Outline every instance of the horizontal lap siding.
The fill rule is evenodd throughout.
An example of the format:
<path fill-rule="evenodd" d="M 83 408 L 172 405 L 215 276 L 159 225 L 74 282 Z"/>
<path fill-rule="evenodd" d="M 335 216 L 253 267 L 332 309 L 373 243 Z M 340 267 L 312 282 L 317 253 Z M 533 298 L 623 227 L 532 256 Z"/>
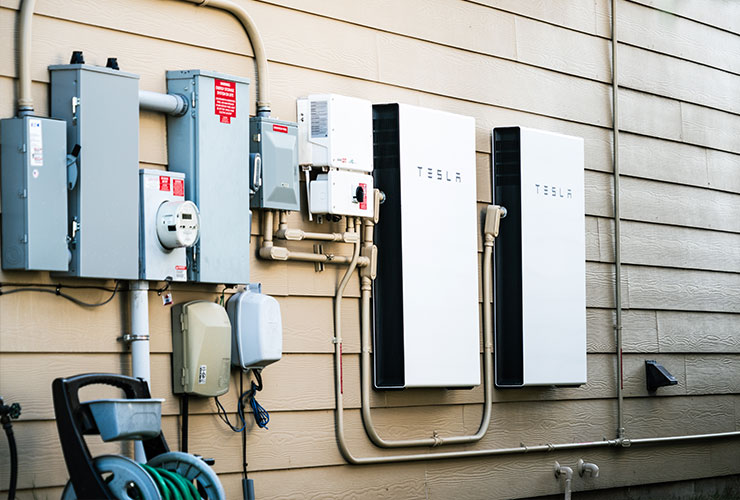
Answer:
<path fill-rule="evenodd" d="M 269 55 L 274 114 L 284 119 L 295 120 L 295 98 L 312 92 L 336 92 L 380 102 L 400 101 L 476 117 L 477 198 L 481 208 L 490 201 L 490 128 L 500 125 L 518 124 L 584 137 L 586 166 L 588 384 L 578 388 L 495 390 L 492 428 L 477 448 L 612 438 L 616 427 L 614 310 L 610 4 L 609 0 L 531 1 L 376 0 L 371 2 L 272 0 L 242 2 L 259 25 Z M 740 430 L 740 253 L 740 106 L 740 32 L 734 4 L 713 0 L 711 9 L 697 8 L 697 1 L 620 0 L 620 75 L 621 163 L 625 419 L 629 437 Z M 331 266 L 317 274 L 310 264 L 264 262 L 252 257 L 252 279 L 280 301 L 284 330 L 284 358 L 265 371 L 265 387 L 258 400 L 273 413 L 269 431 L 249 430 L 248 458 L 259 498 L 464 498 L 533 496 L 561 491 L 551 476 L 552 461 L 573 464 L 583 453 L 471 459 L 365 467 L 347 467 L 337 449 L 334 431 L 332 295 L 343 270 Z M 32 90 L 39 114 L 48 114 L 48 65 L 66 62 L 72 49 L 84 49 L 87 61 L 101 65 L 109 55 L 118 57 L 123 69 L 141 75 L 142 89 L 163 92 L 166 69 L 205 68 L 250 77 L 255 92 L 252 52 L 238 23 L 230 15 L 173 1 L 113 0 L 106 2 L 39 0 L 34 23 Z M 15 294 L 0 298 L 0 395 L 23 405 L 23 416 L 15 427 L 21 453 L 20 498 L 57 498 L 67 476 L 56 436 L 50 390 L 53 378 L 91 371 L 130 372 L 129 352 L 118 339 L 129 327 L 125 293 L 103 309 L 83 310 L 50 295 Z M 602 467 L 599 479 L 574 482 L 576 490 L 675 480 L 740 472 L 736 443 L 715 442 L 622 450 L 591 450 L 587 458 Z M 480 387 L 467 391 L 426 390 L 372 393 L 373 414 L 381 435 L 392 438 L 471 433 L 479 426 L 483 393 Z M 354 277 L 343 305 L 344 377 L 348 442 L 358 456 L 396 454 L 374 448 L 364 435 L 359 414 L 359 283 Z M 213 400 L 191 401 L 191 450 L 217 458 L 216 467 L 231 497 L 239 496 L 240 440 L 215 417 Z M 153 394 L 165 398 L 163 428 L 172 448 L 178 446 L 178 400 L 170 392 L 170 311 L 150 292 Z M 140 163 L 148 168 L 167 168 L 165 117 L 141 112 Z M 0 47 L 0 116 L 14 113 L 16 54 L 12 42 Z M 644 378 L 644 359 L 658 359 L 680 382 L 648 398 Z M 173 285 L 174 300 L 217 299 L 221 287 Z M 0 33 L 15 32 L 18 0 L 0 1 Z M 0 272 L 2 282 L 53 283 L 47 273 Z M 7 483 L 7 455 L 0 442 L 0 489 Z M 308 230 L 327 230 L 292 213 L 290 223 Z M 237 374 L 223 403 L 232 410 L 236 405 Z M 121 445 L 95 445 L 94 453 L 122 451 Z M 106 292 L 79 291 L 85 300 L 99 300 Z M 252 245 L 258 244 L 260 214 L 255 214 Z M 345 245 L 327 245 L 334 253 L 349 253 Z"/>

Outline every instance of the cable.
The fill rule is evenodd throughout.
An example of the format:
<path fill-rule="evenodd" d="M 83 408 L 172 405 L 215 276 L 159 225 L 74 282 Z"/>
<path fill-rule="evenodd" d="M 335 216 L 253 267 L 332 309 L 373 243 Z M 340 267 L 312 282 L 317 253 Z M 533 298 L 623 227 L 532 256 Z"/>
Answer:
<path fill-rule="evenodd" d="M 269 414 L 255 399 L 256 392 L 261 391 L 263 387 L 261 375 L 261 370 L 253 370 L 258 383 L 252 382 L 249 390 L 242 392 L 238 399 L 236 415 L 237 420 L 236 425 L 232 424 L 225 409 L 217 397 L 214 398 L 217 408 L 217 413 L 220 419 L 234 432 L 244 432 L 246 427 L 245 407 L 247 403 L 251 407 L 256 424 L 260 428 L 268 429 L 267 425 L 270 419 Z"/>
<path fill-rule="evenodd" d="M 101 307 L 111 302 L 118 292 L 120 285 L 120 281 L 116 280 L 116 285 L 112 290 L 104 287 L 90 286 L 57 285 L 41 284 L 31 286 L 8 284 L 0 284 L 0 296 L 24 292 L 33 292 L 53 294 L 61 297 L 83 307 Z M 85 289 L 100 289 L 112 292 L 110 296 L 104 301 L 96 303 L 91 303 L 85 302 L 77 298 L 62 292 L 62 288 Z M 22 287 L 7 291 L 2 290 L 2 286 Z M 55 287 L 55 290 L 50 290 L 44 287 Z"/>
<path fill-rule="evenodd" d="M 17 446 L 12 427 L 11 419 L 18 419 L 21 413 L 21 408 L 19 404 L 15 403 L 11 405 L 5 405 L 2 398 L 0 396 L 0 421 L 5 431 L 9 446 L 10 460 L 10 482 L 8 492 L 8 500 L 15 500 L 15 496 L 17 483 L 18 469 Z"/>

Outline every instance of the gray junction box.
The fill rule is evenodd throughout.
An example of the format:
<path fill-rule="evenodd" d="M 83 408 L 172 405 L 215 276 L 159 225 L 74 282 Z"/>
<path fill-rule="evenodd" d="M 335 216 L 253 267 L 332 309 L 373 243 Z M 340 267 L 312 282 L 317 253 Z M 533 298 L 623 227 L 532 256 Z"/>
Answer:
<path fill-rule="evenodd" d="M 72 276 L 95 278 L 138 279 L 139 199 L 139 176 L 138 172 L 139 130 L 138 75 L 102 67 L 82 64 L 50 66 L 51 82 L 51 116 L 67 121 L 67 151 L 72 151 L 77 143 L 81 146 L 77 163 L 78 174 L 76 182 L 69 192 L 68 210 L 71 259 L 68 274 Z"/>
<path fill-rule="evenodd" d="M 191 105 L 189 112 L 182 117 L 167 117 L 169 171 L 186 173 L 188 181 L 185 187 L 185 199 L 195 202 L 200 211 L 200 239 L 188 252 L 188 280 L 198 282 L 240 284 L 249 283 L 250 213 L 249 208 L 250 180 L 249 117 L 249 79 L 201 70 L 167 71 L 168 92 L 185 96 Z"/>
<path fill-rule="evenodd" d="M 252 206 L 258 208 L 300 211 L 300 188 L 298 162 L 298 148 L 297 123 L 282 121 L 267 117 L 253 117 L 250 122 L 250 147 L 252 153 L 259 153 L 261 157 L 261 185 L 256 189 L 252 201 Z"/>
<path fill-rule="evenodd" d="M 68 271 L 67 231 L 67 217 L 66 123 L 62 121 L 38 117 L 28 117 L 0 120 L 0 164 L 2 172 L 2 269 Z"/>

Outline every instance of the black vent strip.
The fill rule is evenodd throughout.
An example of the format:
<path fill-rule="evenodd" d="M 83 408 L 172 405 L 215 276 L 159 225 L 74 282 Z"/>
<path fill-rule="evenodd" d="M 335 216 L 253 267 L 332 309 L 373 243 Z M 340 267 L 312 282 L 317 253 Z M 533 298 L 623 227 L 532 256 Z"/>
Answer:
<path fill-rule="evenodd" d="M 381 218 L 375 230 L 375 242 L 378 247 L 378 270 L 373 289 L 373 348 L 375 372 L 375 387 L 380 389 L 401 388 L 405 386 L 403 311 L 401 223 L 399 127 L 399 109 L 397 104 L 373 105 L 374 170 L 373 174 L 375 186 L 386 194 L 386 199 L 381 208 Z"/>
<path fill-rule="evenodd" d="M 521 172 L 520 129 L 516 127 L 494 129 L 494 169 L 493 182 L 494 202 L 505 207 L 508 212 L 506 219 L 502 222 L 502 230 L 496 241 L 494 253 L 495 377 L 496 385 L 500 387 L 522 386 L 523 382 L 523 338 L 522 295 L 521 193 Z"/>

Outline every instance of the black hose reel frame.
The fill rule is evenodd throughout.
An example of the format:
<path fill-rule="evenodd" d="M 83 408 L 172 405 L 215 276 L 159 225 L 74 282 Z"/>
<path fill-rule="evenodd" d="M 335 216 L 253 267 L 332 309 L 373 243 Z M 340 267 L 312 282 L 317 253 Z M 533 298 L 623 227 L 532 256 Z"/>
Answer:
<path fill-rule="evenodd" d="M 53 399 L 57 428 L 68 473 L 78 499 L 113 499 L 108 490 L 105 483 L 94 467 L 92 457 L 83 436 L 99 434 L 98 428 L 88 406 L 81 405 L 79 399 L 79 390 L 86 386 L 97 384 L 109 385 L 122 389 L 128 399 L 147 399 L 151 397 L 147 383 L 141 379 L 115 374 L 92 373 L 77 375 L 72 377 L 55 379 L 52 384 Z M 147 459 L 170 451 L 161 430 L 158 436 L 142 441 Z"/>

